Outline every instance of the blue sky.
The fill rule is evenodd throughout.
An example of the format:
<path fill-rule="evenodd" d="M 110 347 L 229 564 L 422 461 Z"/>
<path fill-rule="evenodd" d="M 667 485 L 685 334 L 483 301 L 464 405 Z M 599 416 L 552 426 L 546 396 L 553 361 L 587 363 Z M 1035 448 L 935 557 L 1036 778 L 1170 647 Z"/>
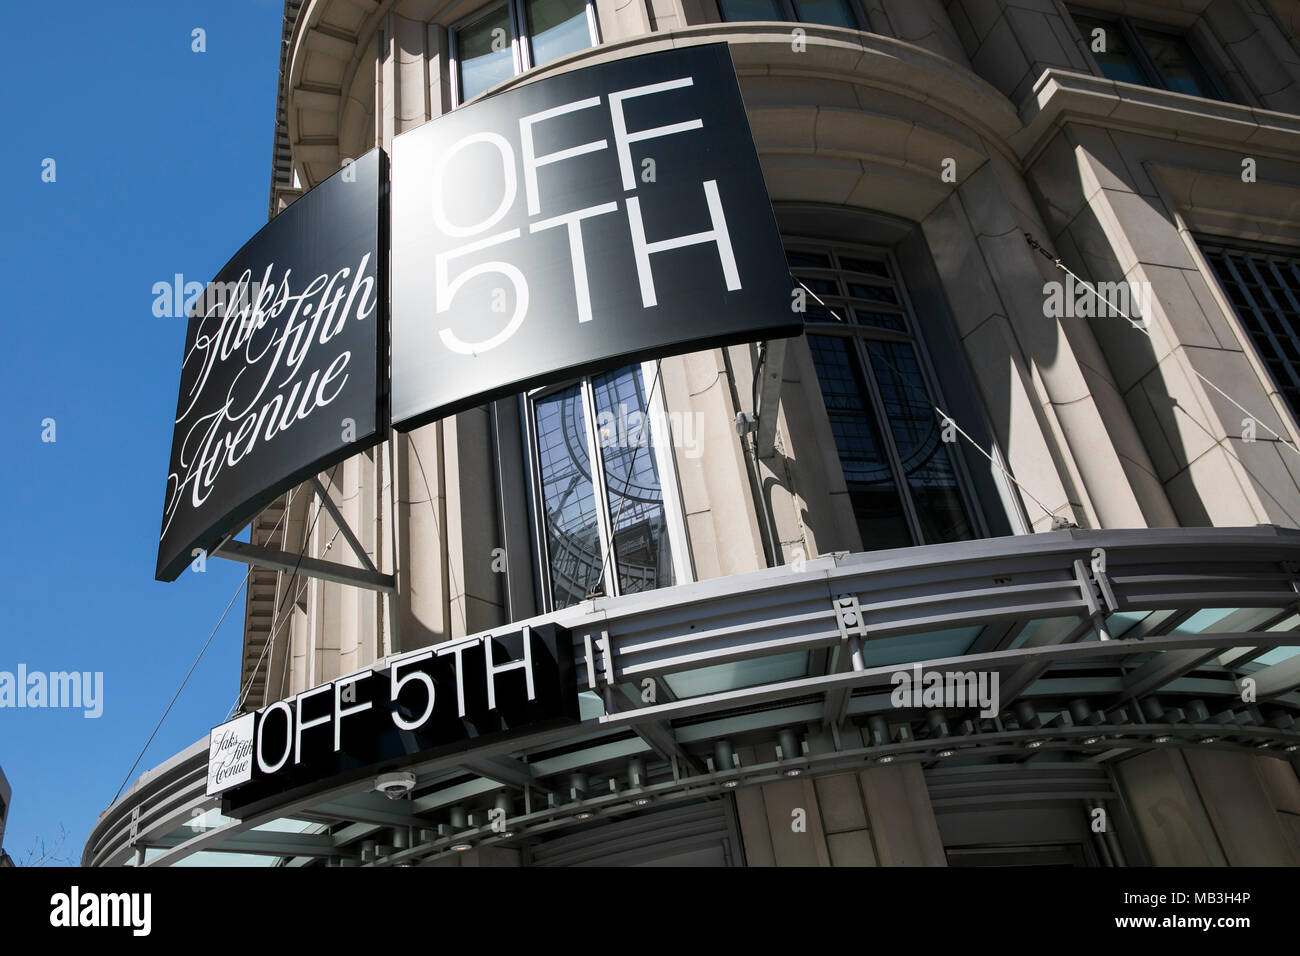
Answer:
<path fill-rule="evenodd" d="M 103 716 L 87 720 L 80 711 L 0 708 L 0 764 L 15 791 L 4 849 L 20 860 L 39 838 L 50 842 L 66 827 L 63 854 L 78 862 L 88 831 L 108 804 L 239 582 L 244 567 L 214 559 L 203 574 L 187 572 L 171 585 L 152 580 L 185 327 L 182 319 L 154 317 L 152 285 L 181 273 L 187 281 L 206 282 L 266 220 L 282 6 L 279 0 L 109 0 L 61 5 L 8 4 L 3 15 L 9 46 L 2 68 L 7 132 L 0 156 L 6 224 L 0 235 L 0 283 L 6 307 L 0 358 L 3 547 L 0 556 L 7 622 L 0 635 L 0 671 L 103 671 Z M 138 768 L 151 768 L 195 741 L 223 719 L 237 692 L 243 602 L 242 595 Z M 205 29 L 207 52 L 191 52 L 191 30 Z M 42 162 L 54 158 L 56 182 L 42 182 Z M 55 420 L 55 442 L 42 442 L 42 420 Z"/>

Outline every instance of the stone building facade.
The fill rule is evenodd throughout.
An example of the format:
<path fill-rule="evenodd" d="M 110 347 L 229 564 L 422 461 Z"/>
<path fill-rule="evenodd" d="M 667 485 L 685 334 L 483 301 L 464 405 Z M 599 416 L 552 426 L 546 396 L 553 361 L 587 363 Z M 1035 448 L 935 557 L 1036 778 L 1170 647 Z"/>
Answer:
<path fill-rule="evenodd" d="M 391 595 L 255 567 L 249 583 L 241 690 L 249 711 L 396 655 L 536 617 L 609 630 L 628 664 L 604 689 L 586 685 L 593 720 L 638 709 L 638 654 L 657 640 L 711 627 L 722 644 L 765 639 L 674 680 L 653 721 L 629 717 L 589 760 L 518 751 L 512 773 L 461 766 L 488 784 L 454 805 L 436 768 L 418 784 L 404 834 L 323 829 L 336 849 L 310 858 L 470 865 L 643 860 L 646 832 L 682 842 L 677 860 L 757 865 L 1300 864 L 1300 786 L 1293 742 L 1300 661 L 1275 635 L 1294 631 L 1300 474 L 1300 4 L 1278 0 L 755 0 L 291 0 L 286 4 L 270 214 L 276 214 L 347 161 L 480 96 L 608 60 L 696 44 L 728 44 L 795 283 L 808 296 L 805 337 L 687 354 L 492 403 L 401 435 L 319 477 L 377 569 L 395 577 Z M 839 690 L 797 683 L 853 672 L 854 619 L 831 606 L 843 581 L 854 574 L 866 648 L 884 630 L 873 667 L 942 661 L 1088 643 L 1098 651 L 1040 669 L 1000 657 L 1001 713 L 989 719 L 947 708 L 889 713 L 887 679 Z M 254 542 L 356 565 L 310 485 L 271 506 L 253 525 Z M 646 783 L 663 787 L 650 799 L 517 830 L 510 840 L 473 827 L 494 798 L 541 821 L 533 789 L 554 809 Z M 653 424 L 641 464 L 606 450 L 599 413 L 630 403 Z M 899 609 L 942 595 L 962 606 L 890 632 Z M 1105 639 L 1171 641 L 1130 657 L 1102 656 Z M 1101 608 L 1058 619 L 1052 587 Z M 1080 281 L 1123 297 L 1132 321 L 1101 306 Z M 683 797 L 690 779 L 717 783 L 700 809 Z M 644 672 L 657 678 L 681 668 L 665 650 Z M 477 835 L 453 847 L 439 825 Z M 1258 698 L 1237 693 L 1245 677 L 1258 682 Z M 799 630 L 815 617 L 833 638 Z M 221 849 L 208 833 L 190 851 Z"/>

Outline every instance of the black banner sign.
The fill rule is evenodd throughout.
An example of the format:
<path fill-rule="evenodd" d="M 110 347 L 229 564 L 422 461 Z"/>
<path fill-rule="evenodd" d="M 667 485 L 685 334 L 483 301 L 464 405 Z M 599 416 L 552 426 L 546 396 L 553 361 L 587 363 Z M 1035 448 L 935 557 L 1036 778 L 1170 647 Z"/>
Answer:
<path fill-rule="evenodd" d="M 301 197 L 260 231 L 225 266 L 190 310 L 156 569 L 158 580 L 174 580 L 195 556 L 215 546 L 284 491 L 382 439 L 378 400 L 380 342 L 386 327 L 385 266 L 381 243 L 380 187 L 387 179 L 386 158 L 374 149 Z"/>
<path fill-rule="evenodd" d="M 393 139 L 392 222 L 392 421 L 406 429 L 529 386 L 647 358 L 729 343 L 799 334 L 802 318 L 792 310 L 788 271 L 728 50 L 723 43 L 643 55 L 546 78 L 469 105 Z"/>
<path fill-rule="evenodd" d="M 367 670 L 346 676 L 217 727 L 211 732 L 207 794 L 223 793 L 224 812 L 245 816 L 299 791 L 304 793 L 373 775 L 445 753 L 466 749 L 491 738 L 575 722 L 579 719 L 572 639 L 566 629 L 550 623 L 523 627 L 507 634 L 489 634 L 439 645 L 392 660 L 384 670 Z"/>

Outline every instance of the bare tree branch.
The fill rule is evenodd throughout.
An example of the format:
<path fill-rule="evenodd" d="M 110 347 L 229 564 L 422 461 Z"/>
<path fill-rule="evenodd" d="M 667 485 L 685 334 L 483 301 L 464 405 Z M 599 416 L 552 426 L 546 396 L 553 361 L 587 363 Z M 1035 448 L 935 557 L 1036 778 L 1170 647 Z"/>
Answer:
<path fill-rule="evenodd" d="M 60 832 L 48 849 L 44 839 L 39 837 L 34 840 L 32 849 L 23 857 L 15 861 L 16 865 L 20 867 L 39 867 L 53 865 L 71 865 L 71 860 L 65 855 L 60 855 L 67 837 L 67 829 L 60 825 Z"/>

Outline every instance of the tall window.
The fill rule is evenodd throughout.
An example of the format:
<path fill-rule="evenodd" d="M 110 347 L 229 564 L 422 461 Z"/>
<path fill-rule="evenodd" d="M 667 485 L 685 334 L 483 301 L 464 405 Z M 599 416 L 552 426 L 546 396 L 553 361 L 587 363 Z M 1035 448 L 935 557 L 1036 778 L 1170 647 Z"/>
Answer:
<path fill-rule="evenodd" d="M 594 596 L 627 594 L 677 583 L 672 527 L 678 526 L 679 515 L 665 504 L 663 472 L 669 460 L 656 423 L 641 366 L 631 366 L 566 385 L 537 391 L 526 398 L 530 460 L 532 466 L 544 590 L 553 610 L 566 607 Z"/>
<path fill-rule="evenodd" d="M 718 0 L 720 14 L 724 21 L 792 21 L 814 23 L 858 29 L 867 29 L 868 25 L 858 13 L 852 0 Z"/>
<path fill-rule="evenodd" d="M 519 73 L 568 54 L 596 45 L 599 41 L 593 5 L 585 0 L 509 0 L 484 8 L 451 29 L 454 86 L 457 105 Z"/>
<path fill-rule="evenodd" d="M 790 244 L 786 252 L 793 274 L 830 308 L 823 308 L 809 297 L 807 336 L 849 495 L 865 551 L 966 539 L 976 536 L 967 495 L 953 451 L 952 430 L 947 430 L 936 412 L 920 349 L 901 287 L 886 254 Z"/>
<path fill-rule="evenodd" d="M 1087 46 L 1104 76 L 1113 80 L 1159 88 L 1190 95 L 1223 100 L 1228 98 L 1223 88 L 1206 68 L 1189 41 L 1183 36 L 1165 27 L 1158 27 L 1123 17 L 1108 16 L 1090 11 L 1072 10 L 1071 14 Z"/>
<path fill-rule="evenodd" d="M 1200 244 L 1237 316 L 1272 378 L 1275 386 L 1296 417 L 1300 420 L 1300 255 L 1270 251 L 1252 247 L 1238 247 L 1201 239 Z"/>

